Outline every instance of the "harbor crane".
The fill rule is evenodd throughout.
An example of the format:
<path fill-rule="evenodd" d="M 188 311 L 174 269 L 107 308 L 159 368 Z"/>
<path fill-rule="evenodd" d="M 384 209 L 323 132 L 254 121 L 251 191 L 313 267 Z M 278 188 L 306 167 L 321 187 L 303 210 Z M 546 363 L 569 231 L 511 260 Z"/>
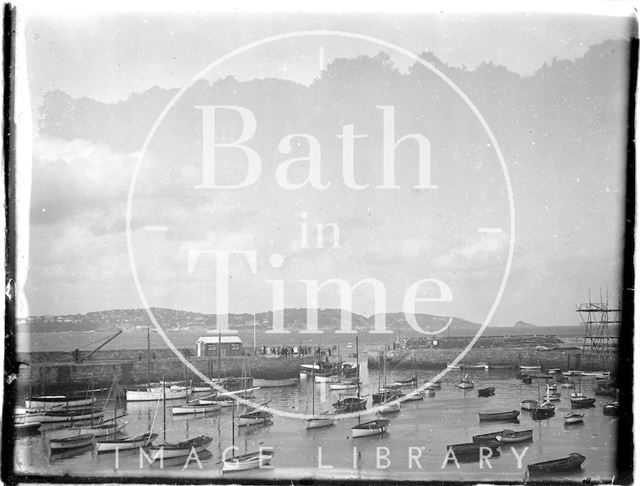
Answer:
<path fill-rule="evenodd" d="M 121 334 L 124 330 L 120 330 L 114 334 L 104 338 L 99 339 L 88 344 L 85 347 L 95 344 L 101 341 L 105 341 L 97 347 L 92 351 L 85 355 L 83 353 L 80 349 L 75 349 L 72 354 L 75 362 L 80 363 L 88 359 L 95 353 L 101 349 Z"/>

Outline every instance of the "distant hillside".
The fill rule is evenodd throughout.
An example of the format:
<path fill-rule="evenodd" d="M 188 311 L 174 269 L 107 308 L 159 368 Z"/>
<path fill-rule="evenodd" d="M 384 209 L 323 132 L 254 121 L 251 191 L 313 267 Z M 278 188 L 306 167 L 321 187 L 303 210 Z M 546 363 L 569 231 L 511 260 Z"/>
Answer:
<path fill-rule="evenodd" d="M 35 316 L 19 321 L 18 330 L 24 332 L 113 331 L 120 329 L 131 331 L 138 329 L 146 329 L 148 317 L 144 309 L 116 309 L 80 314 L 53 316 Z M 206 314 L 161 308 L 153 308 L 153 313 L 161 326 L 167 330 L 176 330 L 192 328 L 211 329 L 216 326 L 217 316 L 212 314 Z M 301 308 L 284 309 L 284 328 L 293 332 L 299 332 L 307 327 L 307 309 Z M 318 328 L 327 332 L 333 332 L 340 329 L 341 313 L 339 309 L 318 309 Z M 421 329 L 428 331 L 437 331 L 447 324 L 448 317 L 436 316 L 425 314 L 417 314 L 416 319 Z M 244 331 L 253 329 L 254 315 L 247 313 L 229 315 L 229 327 L 234 330 Z M 407 322 L 403 313 L 391 313 L 386 315 L 386 329 L 392 331 L 410 332 L 411 328 Z M 367 317 L 358 314 L 346 312 L 350 318 L 352 329 L 356 331 L 374 330 L 375 316 Z M 459 318 L 453 318 L 453 322 L 447 331 L 456 333 L 477 332 L 479 325 Z M 269 311 L 255 314 L 256 328 L 260 333 L 273 328 L 273 312 Z"/>
<path fill-rule="evenodd" d="M 515 323 L 513 327 L 516 328 L 533 328 L 538 327 L 534 324 L 528 323 L 523 321 L 519 321 Z"/>

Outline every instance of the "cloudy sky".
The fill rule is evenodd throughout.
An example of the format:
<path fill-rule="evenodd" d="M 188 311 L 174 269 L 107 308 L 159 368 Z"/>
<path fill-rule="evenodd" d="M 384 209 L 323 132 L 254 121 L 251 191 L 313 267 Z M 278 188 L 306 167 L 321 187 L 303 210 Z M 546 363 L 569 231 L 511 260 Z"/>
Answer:
<path fill-rule="evenodd" d="M 416 310 L 483 321 L 495 301 L 508 259 L 510 216 L 507 180 L 512 184 L 516 223 L 513 266 L 493 325 L 510 325 L 519 320 L 545 325 L 578 323 L 574 308 L 592 291 L 607 287 L 617 295 L 621 245 L 628 40 L 632 25 L 627 17 L 530 14 L 498 15 L 425 14 L 421 15 L 229 14 L 171 15 L 154 13 L 94 15 L 48 13 L 25 18 L 26 63 L 34 124 L 30 227 L 25 295 L 29 314 L 56 314 L 141 306 L 130 270 L 125 231 L 127 197 L 143 143 L 160 113 L 180 88 L 187 88 L 158 126 L 139 165 L 132 196 L 132 252 L 143 292 L 151 305 L 206 312 L 215 312 L 215 278 L 212 257 L 204 255 L 193 269 L 188 266 L 193 250 L 255 250 L 256 272 L 252 273 L 246 261 L 232 261 L 229 278 L 233 313 L 271 309 L 271 279 L 284 281 L 286 307 L 305 307 L 305 280 L 376 278 L 385 286 L 387 311 L 400 311 L 407 288 L 420 279 L 438 279 L 452 290 L 453 302 L 420 304 Z M 202 106 L 241 105 L 256 116 L 256 131 L 249 144 L 261 158 L 261 176 L 249 187 L 235 190 L 197 189 L 202 182 L 204 139 Z M 503 171 L 493 143 L 476 115 L 455 91 L 416 59 L 374 42 L 331 35 L 285 38 L 249 49 L 211 69 L 191 86 L 194 76 L 221 56 L 260 39 L 289 32 L 321 30 L 359 33 L 397 45 L 425 59 L 452 80 L 475 105 L 493 131 L 506 162 Z M 432 189 L 416 189 L 418 152 L 416 140 L 403 142 L 396 150 L 398 189 L 378 189 L 383 179 L 383 110 L 377 106 L 395 106 L 396 139 L 410 133 L 420 134 L 430 142 Z M 320 179 L 330 187 L 287 190 L 278 183 L 276 171 L 291 159 L 309 157 L 310 138 L 317 142 Z M 340 248 L 304 248 L 302 230 L 318 223 L 336 223 L 340 230 Z M 344 148 L 338 135 L 351 123 L 360 137 L 355 141 L 355 179 L 366 188 L 358 191 L 343 182 Z M 238 149 L 223 149 L 217 163 L 221 181 L 238 182 L 246 175 L 245 155 Z M 233 142 L 244 128 L 239 113 L 228 110 L 218 115 L 216 138 Z M 373 314 L 377 302 L 364 290 L 354 296 L 353 312 Z M 298 184 L 309 175 L 309 162 L 293 162 L 286 176 Z M 330 291 L 321 295 L 320 307 L 339 307 L 336 294 Z M 422 288 L 421 297 L 434 297 L 438 291 L 433 285 Z"/>

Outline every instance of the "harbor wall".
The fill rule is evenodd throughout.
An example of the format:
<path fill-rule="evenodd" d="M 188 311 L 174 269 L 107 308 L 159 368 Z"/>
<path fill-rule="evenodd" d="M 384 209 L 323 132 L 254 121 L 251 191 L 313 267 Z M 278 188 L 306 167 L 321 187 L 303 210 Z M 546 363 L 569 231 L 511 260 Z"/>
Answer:
<path fill-rule="evenodd" d="M 575 369 L 581 369 L 587 371 L 610 369 L 603 361 L 602 356 L 591 353 L 583 353 L 579 350 L 574 349 L 560 350 L 548 350 L 501 348 L 488 348 L 480 349 L 472 348 L 458 364 L 472 365 L 481 362 L 496 366 L 510 366 L 515 368 L 520 365 L 540 365 L 543 370 L 548 368 Z M 386 351 L 386 363 L 387 369 L 413 369 L 415 359 L 415 368 L 420 369 L 443 369 L 461 354 L 462 349 L 432 349 L 400 350 Z M 379 369 L 381 362 L 380 354 L 369 356 L 369 369 Z"/>
<path fill-rule="evenodd" d="M 141 384 L 147 382 L 147 359 L 146 350 L 100 351 L 81 363 L 74 362 L 71 353 L 47 352 L 19 353 L 18 359 L 32 365 L 20 369 L 19 385 L 23 392 L 31 387 L 34 393 L 61 393 L 65 390 L 85 388 L 92 382 L 95 388 L 109 386 L 115 374 L 121 384 Z M 540 365 L 543 370 L 550 368 L 596 370 L 614 368 L 605 364 L 600 356 L 587 353 L 581 354 L 580 350 L 550 350 L 495 348 L 473 348 L 465 355 L 464 363 L 470 365 L 482 362 L 497 366 L 510 366 L 515 370 L 518 365 Z M 248 376 L 266 379 L 298 377 L 300 364 L 310 364 L 314 361 L 313 356 L 259 356 L 237 356 L 222 357 L 219 368 L 221 377 L 242 376 L 245 369 Z M 463 349 L 431 349 L 391 350 L 386 353 L 387 369 L 443 369 L 461 353 Z M 151 349 L 151 381 L 158 381 L 164 376 L 166 380 L 198 379 L 169 349 Z M 218 373 L 218 357 L 195 357 L 193 349 L 183 349 L 183 353 L 198 370 L 208 376 L 216 377 Z M 361 357 L 370 369 L 380 369 L 380 355 L 376 353 L 362 353 Z"/>
<path fill-rule="evenodd" d="M 66 357 L 70 353 L 24 353 L 19 355 L 19 360 L 30 363 L 30 367 L 21 367 L 18 383 L 22 392 L 27 392 L 30 387 L 34 393 L 60 393 L 64 391 L 87 387 L 92 382 L 94 388 L 110 386 L 115 374 L 122 385 L 147 383 L 147 362 L 145 350 L 141 357 L 139 351 L 122 351 L 119 359 L 97 359 L 93 357 L 81 363 L 76 363 Z M 299 365 L 313 363 L 313 356 L 298 357 L 231 356 L 220 359 L 220 377 L 241 377 L 245 369 L 248 376 L 256 378 L 273 379 L 299 376 Z M 169 381 L 189 379 L 200 381 L 170 350 L 152 350 L 151 369 L 151 381 L 158 381 L 163 377 Z M 206 375 L 214 377 L 218 375 L 218 358 L 196 357 L 191 356 L 188 361 Z"/>

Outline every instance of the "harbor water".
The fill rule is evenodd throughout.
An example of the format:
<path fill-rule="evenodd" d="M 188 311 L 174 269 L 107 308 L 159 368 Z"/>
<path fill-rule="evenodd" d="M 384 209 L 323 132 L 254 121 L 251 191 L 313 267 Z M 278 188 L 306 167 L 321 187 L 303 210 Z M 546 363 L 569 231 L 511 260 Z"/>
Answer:
<path fill-rule="evenodd" d="M 303 421 L 274 414 L 270 424 L 236 427 L 235 442 L 239 453 L 269 446 L 276 451 L 270 469 L 232 473 L 233 476 L 269 479 L 296 478 L 350 478 L 404 480 L 445 480 L 522 481 L 527 464 L 569 456 L 572 451 L 586 456 L 582 469 L 567 476 L 575 481 L 587 478 L 597 481 L 611 481 L 615 473 L 616 437 L 617 418 L 603 415 L 602 406 L 613 399 L 597 396 L 595 407 L 585 409 L 584 423 L 565 426 L 561 417 L 570 409 L 569 389 L 559 387 L 562 397 L 556 404 L 556 415 L 547 420 L 533 421 L 529 412 L 521 411 L 518 422 L 480 422 L 478 412 L 519 410 L 522 399 L 538 399 L 537 383 L 523 384 L 514 370 L 473 370 L 468 373 L 475 384 L 475 389 L 461 390 L 456 385 L 462 376 L 460 370 L 451 370 L 442 381 L 442 388 L 421 401 L 403 402 L 399 413 L 384 417 L 392 420 L 388 431 L 381 436 L 352 439 L 350 428 L 358 423 L 358 418 L 343 418 L 331 427 L 307 430 Z M 72 434 L 69 428 L 54 424 L 44 424 L 38 434 L 16 437 L 15 464 L 17 473 L 111 477 L 115 476 L 132 477 L 150 476 L 208 478 L 219 477 L 222 454 L 232 443 L 232 413 L 230 407 L 202 416 L 172 416 L 170 408 L 183 402 L 174 400 L 166 403 L 166 438 L 171 442 L 206 433 L 214 438 L 207 451 L 187 462 L 185 458 L 149 464 L 139 450 L 99 454 L 92 447 L 51 455 L 47 440 Z M 326 383 L 313 383 L 310 377 L 291 387 L 258 389 L 254 403 L 269 402 L 270 409 L 311 414 L 313 392 L 316 413 L 328 410 L 344 391 L 330 391 Z M 506 429 L 519 430 L 533 429 L 533 441 L 500 447 L 500 457 L 492 457 L 487 461 L 447 461 L 447 445 L 472 441 L 472 436 Z M 127 425 L 123 434 L 131 436 L 145 432 L 151 427 L 160 435 L 156 443 L 163 441 L 163 406 L 154 401 L 125 404 Z M 368 408 L 381 379 L 375 370 L 363 377 L 362 394 L 369 396 Z M 594 396 L 595 378 L 583 377 L 577 384 L 587 396 Z M 412 371 L 394 371 L 388 372 L 387 383 L 412 376 Z M 479 398 L 477 388 L 495 386 L 495 396 Z M 433 378 L 433 372 L 418 371 L 419 383 Z M 105 417 L 113 416 L 113 402 L 105 403 Z M 373 413 L 362 417 L 363 422 L 375 418 Z"/>

